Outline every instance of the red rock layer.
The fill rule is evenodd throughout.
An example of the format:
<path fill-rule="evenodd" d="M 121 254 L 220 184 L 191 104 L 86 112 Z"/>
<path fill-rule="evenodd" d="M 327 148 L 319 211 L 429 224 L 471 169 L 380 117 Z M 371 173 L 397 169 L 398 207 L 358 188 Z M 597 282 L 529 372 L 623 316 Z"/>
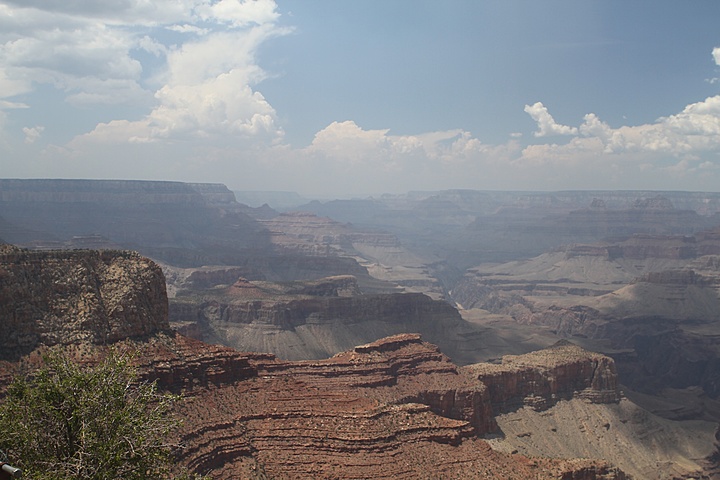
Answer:
<path fill-rule="evenodd" d="M 594 403 L 612 403 L 621 400 L 614 362 L 606 356 L 589 352 L 569 343 L 519 356 L 504 356 L 500 365 L 492 364 L 479 364 L 462 367 L 463 371 L 477 379 L 487 386 L 494 413 L 497 414 L 516 409 L 524 405 L 540 410 L 550 407 L 561 399 L 582 398 Z"/>
<path fill-rule="evenodd" d="M 268 354 L 241 353 L 226 347 L 210 345 L 167 331 L 167 301 L 161 269 L 148 260 L 128 252 L 24 252 L 4 246 L 0 252 L 0 321 L 6 333 L 2 346 L 15 353 L 14 361 L 0 361 L 0 381 L 6 386 L 12 372 L 29 369 L 40 362 L 40 351 L 58 343 L 84 363 L 97 362 L 111 343 L 116 349 L 134 351 L 142 380 L 157 380 L 160 388 L 181 394 L 176 413 L 185 421 L 178 433 L 178 464 L 217 479 L 261 478 L 387 478 L 624 479 L 624 474 L 600 462 L 535 459 L 495 452 L 478 436 L 495 428 L 489 388 L 451 363 L 435 346 L 422 341 L 418 335 L 404 334 L 379 340 L 321 361 L 284 362 Z M 583 367 L 564 366 L 561 359 L 553 370 L 560 384 L 575 381 L 575 374 L 586 372 Z M 606 387 L 596 376 L 584 375 L 575 391 Z"/>
<path fill-rule="evenodd" d="M 242 354 L 223 347 L 212 347 L 178 336 L 148 344 L 141 360 L 144 370 L 155 373 L 163 385 L 185 388 L 180 413 L 185 422 L 179 441 L 185 446 L 180 461 L 199 473 L 209 473 L 216 479 L 267 477 L 274 478 L 490 478 L 501 479 L 552 478 L 584 479 L 625 478 L 621 472 L 599 462 L 540 460 L 495 452 L 478 435 L 495 427 L 486 386 L 464 374 L 432 345 L 421 341 L 418 335 L 399 335 L 361 346 L 323 361 L 284 362 L 265 355 Z M 223 360 L 214 364 L 211 358 Z"/>

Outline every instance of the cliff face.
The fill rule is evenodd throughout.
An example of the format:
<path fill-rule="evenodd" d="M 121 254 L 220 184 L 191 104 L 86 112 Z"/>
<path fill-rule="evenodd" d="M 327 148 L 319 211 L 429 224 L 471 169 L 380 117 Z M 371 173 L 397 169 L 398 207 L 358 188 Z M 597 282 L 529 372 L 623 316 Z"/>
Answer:
<path fill-rule="evenodd" d="M 527 406 L 537 410 L 543 410 L 564 399 L 582 398 L 592 403 L 614 403 L 620 401 L 620 394 L 614 362 L 606 356 L 588 352 L 570 344 L 557 346 L 520 356 L 504 356 L 500 365 L 492 364 L 478 364 L 464 367 L 465 371 L 487 386 L 491 403 L 496 414 L 503 413 Z"/>
<path fill-rule="evenodd" d="M 246 358 L 255 374 L 234 384 L 198 390 L 187 398 L 182 407 L 185 424 L 180 441 L 188 447 L 182 461 L 198 472 L 212 471 L 213 478 L 239 478 L 259 472 L 273 478 L 494 478 L 499 479 L 554 478 L 625 479 L 622 472 L 601 462 L 535 459 L 495 452 L 477 435 L 495 430 L 488 388 L 481 382 L 458 369 L 434 346 L 420 340 L 419 336 L 406 334 L 382 339 L 320 361 L 285 362 L 269 358 Z"/>
<path fill-rule="evenodd" d="M 275 478 L 413 478 L 432 477 L 525 479 L 541 478 L 625 479 L 624 473 L 600 461 L 535 459 L 493 451 L 479 435 L 496 429 L 488 387 L 454 365 L 437 347 L 422 341 L 418 335 L 404 334 L 365 344 L 325 360 L 286 362 L 267 354 L 242 353 L 226 347 L 205 344 L 167 330 L 167 302 L 161 270 L 149 260 L 130 252 L 28 252 L 5 246 L 0 253 L 0 315 L 7 338 L 4 351 L 17 353 L 15 359 L 33 365 L 37 350 L 59 344 L 89 364 L 104 354 L 109 343 L 122 351 L 133 351 L 143 380 L 157 380 L 160 387 L 182 395 L 176 412 L 185 420 L 176 440 L 185 447 L 177 462 L 218 479 L 243 478 L 266 475 Z M 6 359 L 0 363 L 3 383 L 12 364 Z M 583 391 L 594 387 L 581 381 Z"/>
<path fill-rule="evenodd" d="M 175 182 L 88 180 L 14 180 L 0 179 L 0 207 L 7 222 L 5 229 L 0 234 L 6 241 L 32 248 L 64 248 L 71 244 L 73 237 L 99 235 L 112 244 L 141 251 L 145 255 L 171 262 L 193 265 L 208 263 L 220 263 L 218 258 L 237 256 L 250 249 L 258 254 L 269 249 L 266 231 L 241 210 L 236 202 L 230 203 L 231 192 L 221 185 L 188 184 Z"/>
<path fill-rule="evenodd" d="M 298 328 L 309 323 L 316 324 L 341 323 L 361 323 L 365 320 L 372 320 L 403 324 L 410 323 L 425 315 L 429 319 L 435 316 L 446 316 L 459 321 L 459 316 L 455 310 L 444 302 L 435 301 L 422 294 L 389 294 L 387 295 L 323 296 L 286 301 L 254 301 L 239 303 L 201 305 L 198 314 L 205 315 L 206 320 L 213 323 L 222 323 L 225 328 L 234 325 L 250 324 L 274 326 L 289 330 Z"/>
<path fill-rule="evenodd" d="M 205 265 L 221 265 L 239 271 L 242 276 L 256 280 L 289 281 L 347 274 L 355 275 L 367 290 L 387 291 L 395 286 L 373 280 L 365 268 L 347 254 L 340 255 L 334 250 L 325 247 L 333 242 L 320 236 L 309 238 L 301 232 L 290 243 L 304 246 L 282 248 L 284 235 L 270 232 L 261 219 L 253 218 L 259 212 L 236 202 L 233 193 L 223 185 L 173 182 L 81 180 L 0 180 L 0 209 L 4 215 L 0 222 L 0 238 L 23 247 L 42 250 L 68 248 L 132 249 L 163 263 L 179 268 L 199 268 Z M 343 225 L 339 241 L 352 252 L 353 230 Z"/>
<path fill-rule="evenodd" d="M 39 345 L 67 344 L 87 341 L 97 344 L 110 343 L 124 338 L 149 335 L 170 328 L 167 319 L 167 301 L 164 278 L 159 266 L 135 253 L 112 251 L 52 251 L 48 252 L 26 251 L 6 246 L 0 249 L 0 327 L 4 333 L 0 341 L 0 350 L 4 358 L 13 358 L 22 353 L 27 353 Z"/>
<path fill-rule="evenodd" d="M 284 213 L 269 219 L 259 219 L 260 223 L 270 232 L 270 237 L 276 251 L 286 254 L 307 255 L 315 257 L 347 257 L 356 259 L 363 266 L 377 279 L 391 282 L 404 288 L 404 291 L 428 293 L 435 298 L 441 298 L 444 292 L 438 281 L 429 274 L 426 260 L 408 250 L 395 235 L 377 229 L 359 230 L 351 224 L 344 224 L 331 219 L 304 212 Z M 370 285 L 363 284 L 364 291 L 370 291 Z"/>
<path fill-rule="evenodd" d="M 715 251 L 720 251 L 720 238 L 714 230 L 691 235 L 655 235 L 637 234 L 620 241 L 589 244 L 575 244 L 554 248 L 550 251 L 528 260 L 477 266 L 468 270 L 462 279 L 456 283 L 451 293 L 454 300 L 466 308 L 485 308 L 498 314 L 503 305 L 520 304 L 524 303 L 520 297 L 533 296 L 597 296 L 609 293 L 617 289 L 618 285 L 631 283 L 637 278 L 655 274 L 660 271 L 683 269 L 690 262 Z"/>
<path fill-rule="evenodd" d="M 698 386 L 715 399 L 720 393 L 720 351 L 715 340 L 720 331 L 716 320 L 720 314 L 720 263 L 718 255 L 705 255 L 720 248 L 717 231 L 711 230 L 689 236 L 667 235 L 635 235 L 623 241 L 561 248 L 526 261 L 480 266 L 470 270 L 453 291 L 453 297 L 466 308 L 481 308 L 523 325 L 547 329 L 564 338 L 573 338 L 616 351 L 611 353 L 620 366 L 621 382 L 632 389 L 655 395 L 667 388 L 681 389 Z"/>
<path fill-rule="evenodd" d="M 375 339 L 405 332 L 420 332 L 428 340 L 438 345 L 458 363 L 471 363 L 479 361 L 474 355 L 479 350 L 483 340 L 479 330 L 463 320 L 455 308 L 446 303 L 418 293 L 377 294 L 361 295 L 354 277 L 341 276 L 282 286 L 265 282 L 252 282 L 242 279 L 228 287 L 205 292 L 201 295 L 180 295 L 170 301 L 170 322 L 181 331 L 198 339 L 220 343 L 240 350 L 269 352 L 290 360 L 325 358 Z"/>

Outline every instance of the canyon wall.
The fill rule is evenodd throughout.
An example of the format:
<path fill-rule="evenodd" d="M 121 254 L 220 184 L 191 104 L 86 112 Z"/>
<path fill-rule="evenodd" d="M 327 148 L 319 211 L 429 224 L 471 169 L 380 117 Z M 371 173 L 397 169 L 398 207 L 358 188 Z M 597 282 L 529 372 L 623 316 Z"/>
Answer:
<path fill-rule="evenodd" d="M 0 351 L 3 358 L 13 358 L 22 353 L 26 353 L 41 345 L 66 344 L 87 341 L 97 344 L 105 344 L 129 337 L 145 336 L 169 329 L 167 318 L 168 304 L 162 272 L 156 264 L 136 253 L 124 251 L 55 251 L 43 252 L 22 250 L 9 246 L 1 246 L 0 251 L 0 327 L 4 333 L 0 341 Z"/>
<path fill-rule="evenodd" d="M 246 353 L 193 340 L 167 329 L 167 302 L 162 274 L 157 265 L 135 253 L 106 251 L 28 252 L 4 245 L 0 257 L 0 318 L 8 339 L 31 339 L 22 344 L 7 343 L 4 347 L 18 354 L 0 363 L 3 383 L 14 361 L 30 365 L 40 351 L 57 344 L 86 364 L 103 357 L 111 343 L 114 349 L 133 353 L 142 380 L 157 380 L 160 387 L 181 395 L 175 413 L 185 420 L 175 440 L 184 447 L 178 451 L 177 463 L 217 479 L 262 477 L 285 478 L 417 478 L 430 476 L 478 479 L 574 478 L 589 479 L 625 479 L 623 472 L 601 461 L 532 458 L 494 451 L 480 436 L 496 429 L 490 388 L 475 376 L 466 374 L 435 346 L 421 340 L 418 334 L 403 334 L 364 344 L 324 360 L 288 362 L 267 354 Z M 572 377 L 575 368 L 556 367 L 559 391 L 584 391 L 607 387 L 586 374 L 580 380 Z"/>
<path fill-rule="evenodd" d="M 243 473 L 260 472 L 274 478 L 424 478 L 428 477 L 517 479 L 534 478 L 553 478 L 622 479 L 626 476 L 617 469 L 596 461 L 533 459 L 495 452 L 478 436 L 496 430 L 488 387 L 456 367 L 434 346 L 422 341 L 418 335 L 406 334 L 382 339 L 320 361 L 287 362 L 269 358 L 247 358 L 256 375 L 233 385 L 215 387 L 189 396 L 182 408 L 185 427 L 180 440 L 188 447 L 182 461 L 198 472 L 213 472 L 213 478 L 236 478 Z M 575 381 L 568 387 L 560 377 L 561 389 L 592 390 L 594 385 Z M 562 369 L 560 360 L 555 367 Z"/>
<path fill-rule="evenodd" d="M 457 310 L 445 302 L 417 293 L 375 294 L 360 295 L 354 277 L 343 276 L 299 284 L 282 292 L 266 292 L 267 282 L 237 282 L 228 288 L 191 296 L 178 296 L 170 300 L 170 322 L 182 332 L 199 339 L 223 344 L 240 350 L 272 352 L 281 358 L 293 360 L 326 358 L 356 345 L 383 337 L 406 332 L 421 332 L 424 338 L 436 344 L 458 364 L 476 363 L 484 341 L 481 331 L 462 319 Z"/>
<path fill-rule="evenodd" d="M 503 356 L 501 364 L 485 363 L 462 367 L 487 387 L 494 414 L 504 413 L 526 406 L 539 410 L 547 409 L 562 399 L 581 398 L 593 403 L 616 403 L 621 399 L 614 362 L 606 356 L 589 352 L 571 344 L 560 344 L 550 348 L 518 356 Z"/>
<path fill-rule="evenodd" d="M 211 260 L 220 263 L 221 256 L 237 257 L 251 249 L 256 255 L 269 250 L 268 236 L 262 227 L 240 209 L 237 203 L 229 204 L 232 193 L 223 185 L 188 184 L 177 182 L 101 180 L 18 180 L 0 179 L 0 204 L 6 224 L 0 235 L 7 241 L 22 246 L 41 249 L 67 247 L 74 237 L 100 236 L 110 244 L 139 251 L 155 258 L 187 265 L 201 265 Z M 218 204 L 227 205 L 223 209 Z"/>

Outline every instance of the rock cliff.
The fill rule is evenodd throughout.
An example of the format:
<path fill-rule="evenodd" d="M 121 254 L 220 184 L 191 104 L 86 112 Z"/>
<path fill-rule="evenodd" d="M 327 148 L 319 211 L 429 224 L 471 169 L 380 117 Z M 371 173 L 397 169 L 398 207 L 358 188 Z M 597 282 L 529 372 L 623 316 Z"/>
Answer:
<path fill-rule="evenodd" d="M 257 219 L 270 233 L 270 237 L 274 247 L 279 253 L 308 255 L 316 257 L 325 256 L 336 256 L 354 258 L 376 278 L 401 286 L 405 291 L 426 293 L 440 299 L 444 292 L 439 282 L 430 275 L 427 265 L 427 260 L 413 253 L 402 244 L 395 235 L 376 229 L 358 229 L 350 224 L 344 224 L 326 217 L 322 217 L 306 212 L 295 212 L 278 215 L 270 219 Z"/>
<path fill-rule="evenodd" d="M 544 328 L 564 338 L 570 338 L 613 356 L 618 364 L 622 383 L 641 392 L 658 394 L 668 387 L 682 389 L 700 386 L 712 399 L 720 395 L 720 353 L 716 340 L 719 331 L 716 320 L 720 312 L 720 263 L 716 255 L 707 255 L 720 247 L 716 229 L 689 236 L 667 235 L 635 235 L 622 241 L 560 248 L 529 260 L 482 266 L 471 269 L 451 293 L 463 307 L 480 309 L 532 328 Z"/>
<path fill-rule="evenodd" d="M 496 429 L 486 386 L 458 369 L 434 346 L 421 341 L 419 336 L 406 334 L 383 339 L 321 361 L 285 362 L 268 358 L 247 358 L 256 375 L 234 384 L 197 391 L 184 402 L 181 410 L 186 422 L 180 441 L 187 446 L 183 459 L 194 471 L 211 471 L 214 478 L 234 478 L 260 471 L 271 478 L 508 478 L 554 478 L 625 479 L 622 472 L 601 462 L 536 459 L 493 452 L 478 435 Z"/>
<path fill-rule="evenodd" d="M 221 262 L 221 258 L 241 258 L 251 250 L 256 255 L 268 252 L 270 248 L 265 230 L 240 209 L 226 207 L 232 193 L 222 185 L 189 184 L 177 182 L 104 180 L 20 180 L 0 179 L 0 207 L 7 222 L 6 229 L 0 233 L 7 241 L 30 248 L 65 248 L 70 245 L 73 237 L 99 235 L 111 243 L 135 250 L 154 258 L 183 265 L 198 265 Z"/>
<path fill-rule="evenodd" d="M 159 267 L 149 260 L 133 252 L 109 251 L 28 251 L 9 246 L 0 246 L 0 328 L 4 333 L 0 341 L 0 354 L 5 359 L 14 358 L 41 345 L 67 344 L 88 341 L 95 344 L 105 344 L 129 337 L 145 336 L 169 329 L 167 318 L 168 307 L 163 274 Z"/>
<path fill-rule="evenodd" d="M 495 414 L 504 413 L 526 406 L 543 411 L 563 399 L 581 398 L 593 403 L 616 403 L 621 399 L 614 362 L 606 356 L 588 352 L 572 344 L 559 344 L 550 348 L 518 356 L 504 356 L 500 365 L 485 363 L 462 367 L 487 387 Z"/>
<path fill-rule="evenodd" d="M 403 332 L 420 332 L 428 340 L 438 345 L 459 364 L 478 362 L 484 339 L 481 331 L 462 319 L 456 309 L 445 302 L 433 299 L 421 293 L 361 294 L 357 279 L 351 276 L 336 276 L 307 282 L 280 283 L 252 281 L 241 278 L 231 285 L 220 285 L 204 290 L 178 291 L 176 296 L 170 299 L 170 322 L 179 330 L 198 339 L 219 343 L 242 350 L 270 352 L 289 360 L 326 358 L 356 345 Z M 226 271 L 219 271 L 216 278 L 224 278 Z"/>
<path fill-rule="evenodd" d="M 0 288 L 3 327 L 10 339 L 24 338 L 26 342 L 3 345 L 16 354 L 0 363 L 0 379 L 6 383 L 12 366 L 21 363 L 27 367 L 37 361 L 37 352 L 57 344 L 89 364 L 104 354 L 111 343 L 115 349 L 134 352 L 142 379 L 159 381 L 160 387 L 182 395 L 176 411 L 185 421 L 177 435 L 179 463 L 218 479 L 263 477 L 282 478 L 412 478 L 431 477 L 517 479 L 536 478 L 625 479 L 624 473 L 602 461 L 541 459 L 496 452 L 479 435 L 496 430 L 488 387 L 476 377 L 465 374 L 434 346 L 423 341 L 415 334 L 404 334 L 368 343 L 324 360 L 288 362 L 267 354 L 244 353 L 225 347 L 206 344 L 167 330 L 167 302 L 160 267 L 135 253 L 106 251 L 30 252 L 4 246 L 1 253 Z M 580 379 L 582 392 L 595 386 Z M 569 378 L 558 374 L 560 384 Z"/>

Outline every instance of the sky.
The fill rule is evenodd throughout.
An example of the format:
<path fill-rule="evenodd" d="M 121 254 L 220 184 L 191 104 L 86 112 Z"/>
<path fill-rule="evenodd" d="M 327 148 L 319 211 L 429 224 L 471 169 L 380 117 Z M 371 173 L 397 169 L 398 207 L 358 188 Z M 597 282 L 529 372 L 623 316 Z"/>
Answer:
<path fill-rule="evenodd" d="M 720 3 L 716 0 L 629 2 L 625 0 L 442 0 L 365 0 L 352 2 L 325 0 L 0 0 L 0 177 L 128 179 L 223 183 L 233 190 L 293 191 L 309 197 L 342 197 L 443 189 L 530 190 L 628 189 L 720 191 Z"/>

